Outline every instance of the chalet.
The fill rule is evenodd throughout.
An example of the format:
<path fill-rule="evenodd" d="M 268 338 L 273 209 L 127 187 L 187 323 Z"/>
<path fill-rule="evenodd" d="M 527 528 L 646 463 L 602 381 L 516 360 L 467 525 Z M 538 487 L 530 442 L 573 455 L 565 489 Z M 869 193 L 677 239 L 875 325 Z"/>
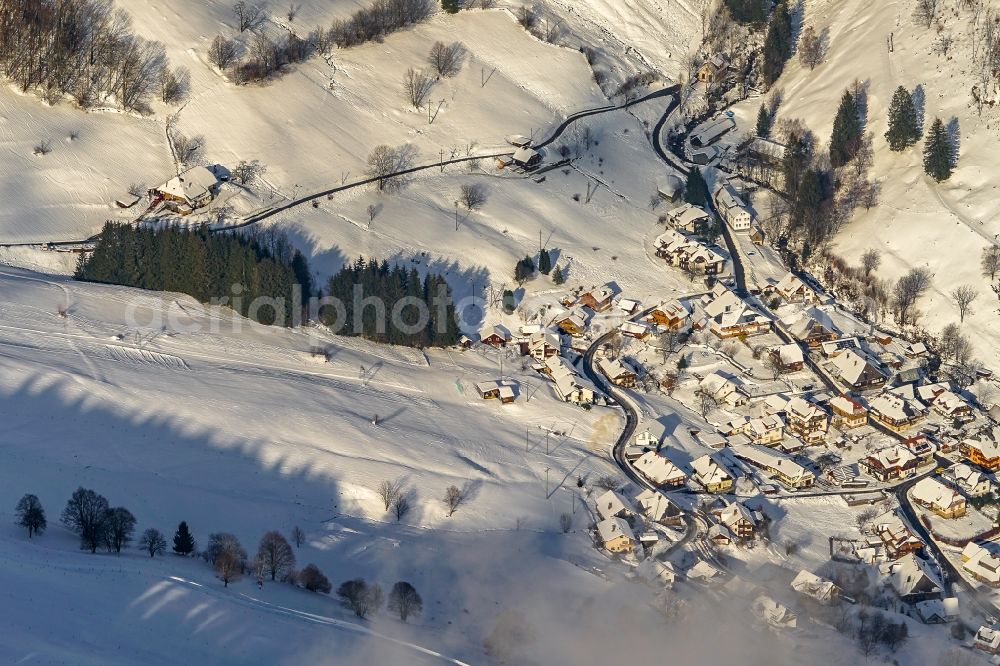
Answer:
<path fill-rule="evenodd" d="M 604 285 L 581 294 L 577 302 L 580 305 L 588 308 L 596 312 L 603 312 L 611 307 L 614 291 L 610 285 Z"/>
<path fill-rule="evenodd" d="M 538 151 L 526 146 L 524 146 L 517 149 L 512 156 L 512 164 L 523 169 L 534 169 L 542 162 L 542 156 Z"/>
<path fill-rule="evenodd" d="M 804 356 L 801 347 L 797 344 L 791 343 L 772 348 L 770 352 L 771 356 L 779 363 L 784 370 L 792 372 L 802 370 L 804 363 Z"/>
<path fill-rule="evenodd" d="M 693 148 L 703 148 L 709 146 L 717 141 L 730 131 L 736 128 L 735 121 L 727 115 L 712 121 L 701 126 L 691 135 L 690 144 Z"/>
<path fill-rule="evenodd" d="M 832 414 L 831 425 L 841 431 L 864 426 L 867 422 L 867 411 L 861 404 L 845 394 L 833 397 L 828 404 Z"/>
<path fill-rule="evenodd" d="M 883 566 L 881 570 L 888 580 L 889 585 L 904 603 L 914 603 L 929 599 L 941 599 L 944 587 L 939 576 L 932 568 L 930 563 L 914 554 L 910 553 L 896 561 Z"/>
<path fill-rule="evenodd" d="M 589 404 L 593 402 L 596 391 L 594 386 L 587 380 L 579 375 L 559 356 L 552 356 L 545 360 L 543 372 L 551 378 L 554 384 L 557 396 L 564 401 L 581 405 Z"/>
<path fill-rule="evenodd" d="M 752 308 L 733 292 L 723 288 L 715 293 L 715 297 L 705 304 L 704 311 L 709 320 L 708 327 L 716 336 L 724 339 L 734 337 L 764 333 L 770 330 L 771 320 Z"/>
<path fill-rule="evenodd" d="M 919 460 L 912 452 L 900 445 L 895 445 L 890 447 L 877 451 L 859 461 L 859 465 L 871 476 L 882 482 L 911 477 L 916 471 L 919 465 Z"/>
<path fill-rule="evenodd" d="M 978 581 L 995 588 L 1000 587 L 1000 558 L 995 554 L 983 546 L 970 541 L 965 547 L 961 555 L 962 569 Z"/>
<path fill-rule="evenodd" d="M 636 504 L 644 517 L 656 523 L 671 524 L 682 522 L 682 513 L 679 507 L 661 492 L 645 489 L 635 497 Z"/>
<path fill-rule="evenodd" d="M 815 480 L 814 474 L 796 462 L 767 448 L 754 445 L 732 446 L 732 454 L 753 466 L 763 469 L 772 475 L 785 486 L 795 489 L 811 487 Z"/>
<path fill-rule="evenodd" d="M 800 279 L 789 271 L 774 287 L 774 292 L 787 302 L 792 303 L 816 303 L 819 299 L 817 294 Z"/>
<path fill-rule="evenodd" d="M 178 212 L 185 214 L 210 203 L 215 195 L 219 181 L 214 172 L 203 166 L 195 166 L 175 176 L 163 184 L 150 191 L 151 202 L 157 203 L 161 201 Z"/>
<path fill-rule="evenodd" d="M 641 322 L 625 321 L 619 326 L 619 330 L 623 336 L 640 340 L 644 340 L 648 338 L 652 335 L 652 329 L 646 324 Z"/>
<path fill-rule="evenodd" d="M 615 517 L 600 521 L 597 526 L 600 540 L 605 549 L 613 553 L 625 553 L 634 551 L 636 541 L 632 529 L 624 519 Z"/>
<path fill-rule="evenodd" d="M 991 439 L 987 437 L 983 439 L 966 439 L 961 442 L 960 446 L 960 450 L 963 456 L 971 463 L 990 472 L 994 472 L 1000 469 L 1000 447 Z"/>
<path fill-rule="evenodd" d="M 759 418 L 751 419 L 746 425 L 742 432 L 755 444 L 770 445 L 783 441 L 784 431 L 786 425 L 778 415 L 773 414 L 771 415 L 765 415 Z"/>
<path fill-rule="evenodd" d="M 560 339 L 558 334 L 550 331 L 539 331 L 532 334 L 525 340 L 520 343 L 521 353 L 542 362 L 546 359 L 558 355 L 561 347 Z"/>
<path fill-rule="evenodd" d="M 637 373 L 633 369 L 618 359 L 610 359 L 607 357 L 601 357 L 597 364 L 601 372 L 610 380 L 612 384 L 626 388 L 632 388 L 636 385 Z"/>
<path fill-rule="evenodd" d="M 795 628 L 797 624 L 797 616 L 786 607 L 773 599 L 765 595 L 758 596 L 752 606 L 754 613 L 763 621 L 772 627 L 777 629 L 788 628 Z"/>
<path fill-rule="evenodd" d="M 636 460 L 634 467 L 639 473 L 653 484 L 659 487 L 666 486 L 670 487 L 683 485 L 686 479 L 686 474 L 665 457 L 654 451 L 649 451 Z"/>
<path fill-rule="evenodd" d="M 790 334 L 795 338 L 805 343 L 811 348 L 818 348 L 825 342 L 831 341 L 840 337 L 840 333 L 830 322 L 822 323 L 812 316 L 805 315 L 792 325 L 789 330 Z"/>
<path fill-rule="evenodd" d="M 695 480 L 699 483 L 710 493 L 718 493 L 725 492 L 731 489 L 734 481 L 733 477 L 723 464 L 717 459 L 716 454 L 707 454 L 695 459 L 691 463 Z"/>
<path fill-rule="evenodd" d="M 754 218 L 751 211 L 730 183 L 726 182 L 718 187 L 714 194 L 714 201 L 721 217 L 736 232 L 749 231 Z"/>
<path fill-rule="evenodd" d="M 716 54 L 702 64 L 698 69 L 696 75 L 698 81 L 705 83 L 716 83 L 725 79 L 728 74 L 729 68 L 729 64 L 726 58 L 720 54 Z"/>
<path fill-rule="evenodd" d="M 555 322 L 557 327 L 563 332 L 575 337 L 582 336 L 586 331 L 586 322 L 582 313 L 576 312 L 572 312 Z"/>
<path fill-rule="evenodd" d="M 869 390 L 885 384 L 887 376 L 878 365 L 865 354 L 850 348 L 846 348 L 828 363 L 825 368 L 835 377 L 851 389 L 860 391 Z"/>
<path fill-rule="evenodd" d="M 640 311 L 642 306 L 641 302 L 633 299 L 619 298 L 615 303 L 617 309 L 629 316 L 635 315 Z"/>
<path fill-rule="evenodd" d="M 635 445 L 651 449 L 659 450 L 661 441 L 647 429 L 635 436 Z"/>
<path fill-rule="evenodd" d="M 971 405 L 958 395 L 949 390 L 938 394 L 930 403 L 933 410 L 938 413 L 947 418 L 960 421 L 973 419 L 973 411 Z"/>
<path fill-rule="evenodd" d="M 697 274 L 714 275 L 720 273 L 724 270 L 726 261 L 724 257 L 708 247 L 693 237 L 676 230 L 672 229 L 657 237 L 654 242 L 654 246 L 657 256 L 666 260 L 669 265 L 682 268 Z"/>
<path fill-rule="evenodd" d="M 715 523 L 709 526 L 706 537 L 710 542 L 716 545 L 729 545 L 735 541 L 735 537 L 727 527 L 719 523 Z"/>
<path fill-rule="evenodd" d="M 968 496 L 973 498 L 986 496 L 993 492 L 995 488 L 994 484 L 987 475 L 964 463 L 956 463 L 949 468 L 947 473 L 956 487 Z"/>
<path fill-rule="evenodd" d="M 889 511 L 873 519 L 870 524 L 870 530 L 879 540 L 887 558 L 894 561 L 910 553 L 920 552 L 924 546 L 923 542 L 912 532 L 895 511 Z"/>
<path fill-rule="evenodd" d="M 685 183 L 681 178 L 674 174 L 669 174 L 657 182 L 657 194 L 663 199 L 667 201 L 674 202 L 678 201 L 683 195 L 685 188 Z"/>
<path fill-rule="evenodd" d="M 816 405 L 800 397 L 793 397 L 788 403 L 785 410 L 786 424 L 789 433 L 798 437 L 808 444 L 814 444 L 822 442 L 826 436 L 828 420 L 826 412 Z"/>
<path fill-rule="evenodd" d="M 1000 654 L 1000 631 L 982 624 L 974 636 L 973 645 L 974 648 L 992 655 Z"/>
<path fill-rule="evenodd" d="M 926 410 L 917 400 L 909 400 L 893 393 L 882 393 L 869 402 L 869 415 L 871 420 L 897 433 L 903 432 L 915 425 L 925 417 Z"/>
<path fill-rule="evenodd" d="M 808 597 L 822 605 L 833 605 L 840 597 L 840 588 L 832 582 L 822 578 L 813 573 L 803 569 L 795 577 L 791 583 L 791 588 L 800 594 Z"/>
<path fill-rule="evenodd" d="M 641 562 L 636 570 L 638 575 L 648 582 L 661 584 L 667 589 L 672 589 L 677 577 L 677 573 L 672 563 L 668 561 L 664 562 L 653 557 L 648 557 Z"/>
<path fill-rule="evenodd" d="M 763 521 L 763 515 L 758 511 L 753 511 L 740 502 L 736 501 L 728 503 L 723 507 L 712 511 L 713 515 L 719 524 L 725 526 L 735 539 L 742 541 L 752 541 L 759 527 Z"/>
<path fill-rule="evenodd" d="M 724 573 L 705 560 L 700 559 L 685 572 L 688 579 L 695 580 L 707 584 L 711 583 L 723 577 Z"/>
<path fill-rule="evenodd" d="M 759 224 L 753 224 L 750 230 L 749 237 L 752 243 L 758 245 L 764 245 L 766 238 L 765 232 Z"/>
<path fill-rule="evenodd" d="M 486 400 L 495 399 L 499 400 L 503 405 L 515 402 L 515 393 L 513 387 L 496 381 L 481 382 L 476 385 L 477 391 L 482 399 Z"/>
<path fill-rule="evenodd" d="M 635 511 L 630 507 L 625 499 L 617 492 L 613 490 L 609 490 L 596 499 L 596 508 L 599 515 L 602 519 L 635 515 Z"/>
<path fill-rule="evenodd" d="M 695 233 L 711 225 L 712 219 L 709 213 L 702 208 L 689 203 L 686 203 L 668 212 L 667 216 L 669 224 L 676 229 L 682 229 L 692 233 Z"/>
<path fill-rule="evenodd" d="M 646 321 L 661 327 L 671 330 L 678 330 L 682 329 L 690 317 L 690 313 L 686 307 L 679 301 L 675 300 L 664 302 L 652 309 L 646 316 Z"/>
<path fill-rule="evenodd" d="M 744 391 L 742 383 L 737 378 L 716 370 L 706 376 L 699 384 L 699 390 L 711 396 L 717 401 L 734 407 L 746 404 L 748 397 Z"/>
<path fill-rule="evenodd" d="M 930 510 L 938 516 L 951 519 L 964 516 L 966 512 L 966 500 L 961 494 L 932 477 L 925 477 L 915 484 L 911 491 L 912 498 L 919 505 Z"/>
<path fill-rule="evenodd" d="M 507 343 L 511 340 L 511 333 L 504 327 L 499 325 L 494 327 L 487 335 L 481 337 L 481 342 L 487 345 L 497 348 L 506 347 Z"/>

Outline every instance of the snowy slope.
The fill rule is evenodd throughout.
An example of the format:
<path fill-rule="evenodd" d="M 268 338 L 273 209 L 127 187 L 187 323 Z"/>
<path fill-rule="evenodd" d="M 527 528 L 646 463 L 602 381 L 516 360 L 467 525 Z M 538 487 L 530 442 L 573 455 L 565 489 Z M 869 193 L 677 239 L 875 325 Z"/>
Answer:
<path fill-rule="evenodd" d="M 883 252 L 882 278 L 896 278 L 914 266 L 927 266 L 935 275 L 932 288 L 918 306 L 926 313 L 923 324 L 935 332 L 959 316 L 948 293 L 959 284 L 973 284 L 981 293 L 964 325 L 980 359 L 994 367 L 1000 365 L 1000 340 L 997 336 L 995 297 L 979 270 L 980 252 L 1000 230 L 996 184 L 992 178 L 998 146 L 996 111 L 985 110 L 981 119 L 970 105 L 969 92 L 972 86 L 970 24 L 966 14 L 956 15 L 951 4 L 941 12 L 946 32 L 956 40 L 948 59 L 932 51 L 937 32 L 915 25 L 911 18 L 913 3 L 900 1 L 871 3 L 860 0 L 808 0 L 805 4 L 805 22 L 820 31 L 829 28 L 830 48 L 825 61 L 811 72 L 794 57 L 776 85 L 784 90 L 784 100 L 778 116 L 802 119 L 823 144 L 828 141 L 837 103 L 843 92 L 856 78 L 868 83 L 868 129 L 875 136 L 875 174 L 882 182 L 881 204 L 869 212 L 861 211 L 836 235 L 834 250 L 856 264 L 864 251 L 872 246 Z M 924 126 L 939 116 L 946 123 L 955 118 L 961 130 L 960 156 L 957 170 L 949 181 L 938 185 L 922 173 L 921 144 L 901 153 L 890 152 L 883 137 L 887 127 L 886 111 L 894 89 L 901 84 L 911 91 L 921 85 L 925 93 Z M 752 99 L 736 107 L 743 127 L 751 127 L 761 100 Z M 895 50 L 889 54 L 885 41 L 891 31 Z"/>

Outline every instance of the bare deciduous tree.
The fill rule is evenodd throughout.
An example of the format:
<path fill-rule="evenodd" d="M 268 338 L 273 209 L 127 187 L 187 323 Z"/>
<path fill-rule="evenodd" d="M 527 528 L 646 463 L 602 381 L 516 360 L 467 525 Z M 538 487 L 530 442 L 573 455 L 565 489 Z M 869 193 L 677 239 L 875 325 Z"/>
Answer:
<path fill-rule="evenodd" d="M 41 503 L 37 496 L 33 494 L 25 494 L 18 502 L 15 509 L 16 521 L 17 525 L 28 530 L 29 539 L 45 530 L 47 525 L 45 513 Z"/>
<path fill-rule="evenodd" d="M 708 414 L 712 412 L 718 405 L 718 401 L 714 396 L 707 392 L 700 389 L 695 393 L 698 400 L 698 411 L 702 418 L 707 418 Z"/>
<path fill-rule="evenodd" d="M 431 76 L 422 70 L 417 70 L 411 67 L 405 72 L 403 80 L 403 87 L 405 95 L 414 108 L 419 109 L 424 103 L 435 83 L 435 79 Z"/>
<path fill-rule="evenodd" d="M 397 613 L 402 621 L 406 622 L 411 615 L 419 615 L 422 611 L 423 605 L 422 600 L 413 585 L 405 581 L 398 581 L 394 585 L 389 595 L 387 607 L 390 611 Z"/>
<path fill-rule="evenodd" d="M 443 501 L 448 511 L 448 517 L 452 516 L 465 499 L 465 494 L 461 489 L 454 485 L 447 487 L 443 499 Z"/>
<path fill-rule="evenodd" d="M 237 57 L 237 48 L 234 40 L 218 35 L 213 40 L 208 51 L 208 61 L 222 71 L 227 70 L 235 61 Z"/>
<path fill-rule="evenodd" d="M 320 569 L 315 564 L 308 564 L 299 574 L 298 578 L 299 582 L 305 589 L 315 592 L 321 592 L 329 594 L 332 588 L 330 582 Z"/>
<path fill-rule="evenodd" d="M 400 493 L 394 500 L 392 506 L 393 512 L 396 517 L 397 521 L 401 521 L 404 516 L 409 512 L 410 508 L 409 500 L 405 493 Z"/>
<path fill-rule="evenodd" d="M 217 576 L 224 582 L 224 586 L 228 587 L 228 583 L 238 581 L 242 576 L 244 568 L 244 562 L 240 559 L 239 554 L 229 550 L 225 550 L 216 557 L 213 566 Z"/>
<path fill-rule="evenodd" d="M 485 204 L 487 200 L 487 195 L 486 188 L 480 184 L 463 184 L 461 187 L 459 200 L 470 212 L 482 208 Z"/>
<path fill-rule="evenodd" d="M 527 5 L 523 5 L 517 9 L 516 16 L 518 23 L 527 30 L 533 29 L 537 23 L 537 15 L 533 7 Z"/>
<path fill-rule="evenodd" d="M 799 57 L 803 64 L 811 70 L 821 63 L 823 56 L 823 50 L 822 43 L 813 26 L 810 25 L 805 27 L 802 33 L 799 44 Z"/>
<path fill-rule="evenodd" d="M 265 5 L 251 2 L 249 3 L 244 0 L 238 0 L 233 7 L 233 11 L 238 21 L 238 28 L 241 33 L 253 28 L 263 22 L 264 18 Z"/>
<path fill-rule="evenodd" d="M 186 165 L 196 162 L 201 157 L 205 144 L 203 136 L 189 136 L 175 131 L 172 136 L 175 154 L 179 163 Z"/>
<path fill-rule="evenodd" d="M 295 543 L 296 547 L 300 548 L 305 541 L 306 537 L 305 532 L 298 526 L 294 526 L 291 533 L 293 543 Z"/>
<path fill-rule="evenodd" d="M 596 480 L 594 485 L 599 488 L 605 490 L 617 490 L 621 485 L 620 479 L 611 475 L 605 475 L 600 477 Z"/>
<path fill-rule="evenodd" d="M 189 90 L 190 84 L 190 74 L 187 68 L 181 67 L 174 68 L 164 67 L 161 71 L 159 76 L 160 96 L 161 100 L 165 103 L 175 103 L 183 100 Z"/>
<path fill-rule="evenodd" d="M 572 515 L 569 513 L 562 513 L 559 520 L 560 528 L 562 533 L 568 533 L 572 529 L 573 519 Z"/>
<path fill-rule="evenodd" d="M 383 480 L 379 485 L 377 489 L 377 493 L 383 503 L 385 511 L 388 511 L 393 505 L 395 501 L 402 493 L 402 486 L 399 480 L 392 481 L 388 480 Z"/>
<path fill-rule="evenodd" d="M 377 612 L 383 603 L 383 594 L 379 584 L 369 584 L 363 579 L 359 578 L 343 582 L 337 589 L 337 594 L 346 606 L 350 608 L 358 617 L 364 618 Z"/>
<path fill-rule="evenodd" d="M 916 0 L 916 5 L 913 14 L 914 20 L 925 27 L 929 28 L 936 18 L 938 7 L 938 0 Z"/>
<path fill-rule="evenodd" d="M 67 527 L 79 535 L 81 548 L 95 553 L 102 540 L 106 515 L 109 509 L 107 499 L 92 490 L 79 487 L 72 495 L 61 515 L 61 522 Z"/>
<path fill-rule="evenodd" d="M 963 284 L 951 291 L 950 295 L 953 299 L 959 310 L 960 316 L 960 322 L 964 322 L 964 318 L 967 314 L 971 314 L 970 306 L 974 300 L 978 297 L 979 293 L 972 285 L 967 284 Z"/>
<path fill-rule="evenodd" d="M 250 161 L 241 161 L 231 170 L 231 179 L 237 183 L 248 186 L 254 184 L 266 171 L 266 167 L 257 160 Z"/>
<path fill-rule="evenodd" d="M 916 322 L 917 314 L 914 307 L 917 301 L 930 286 L 932 275 L 927 268 L 918 267 L 912 269 L 897 281 L 893 291 L 893 303 L 899 325 Z"/>
<path fill-rule="evenodd" d="M 154 528 L 148 528 L 143 533 L 139 541 L 138 546 L 149 554 L 151 558 L 157 555 L 161 555 L 165 552 L 167 545 L 166 539 L 160 531 Z"/>
<path fill-rule="evenodd" d="M 406 181 L 404 175 L 400 173 L 410 168 L 416 155 L 415 149 L 408 145 L 393 147 L 384 144 L 375 147 L 369 155 L 367 163 L 367 175 L 375 180 L 377 188 L 380 192 L 392 192 L 401 189 Z"/>
<path fill-rule="evenodd" d="M 455 75 L 460 71 L 462 62 L 465 52 L 464 46 L 459 42 L 455 42 L 449 45 L 439 41 L 432 45 L 429 56 L 429 62 L 440 77 L 450 77 Z"/>

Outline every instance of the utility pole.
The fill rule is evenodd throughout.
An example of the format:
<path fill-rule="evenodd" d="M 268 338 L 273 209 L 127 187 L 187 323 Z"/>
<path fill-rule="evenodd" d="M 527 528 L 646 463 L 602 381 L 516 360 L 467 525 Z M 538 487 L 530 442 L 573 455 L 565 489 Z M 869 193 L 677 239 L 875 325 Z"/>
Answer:
<path fill-rule="evenodd" d="M 444 170 L 443 157 L 443 147 L 440 151 L 440 171 L 442 174 Z"/>
<path fill-rule="evenodd" d="M 546 475 L 546 478 L 545 495 L 547 499 L 549 496 L 549 474 L 550 468 L 546 467 L 545 471 Z"/>
<path fill-rule="evenodd" d="M 458 209 L 459 203 L 456 199 L 454 203 L 455 207 L 455 229 L 456 233 L 458 231 L 459 223 L 459 218 Z"/>
<path fill-rule="evenodd" d="M 525 437 L 526 453 L 527 453 L 529 449 L 529 428 L 530 427 L 526 426 L 526 439 Z"/>
<path fill-rule="evenodd" d="M 546 429 L 546 455 L 549 455 L 550 451 L 549 450 L 549 437 L 550 431 Z"/>

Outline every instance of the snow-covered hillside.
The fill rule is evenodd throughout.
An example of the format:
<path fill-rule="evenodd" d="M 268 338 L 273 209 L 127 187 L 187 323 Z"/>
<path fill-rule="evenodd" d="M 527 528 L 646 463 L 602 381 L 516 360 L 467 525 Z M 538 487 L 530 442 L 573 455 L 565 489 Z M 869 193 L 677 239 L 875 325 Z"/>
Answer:
<path fill-rule="evenodd" d="M 971 58 L 971 23 L 966 12 L 956 12 L 956 3 L 941 3 L 942 33 L 916 24 L 912 18 L 914 3 L 906 1 L 868 2 L 861 0 L 807 0 L 804 4 L 804 21 L 820 32 L 829 29 L 829 50 L 823 63 L 811 71 L 793 57 L 777 84 L 785 93 L 778 117 L 802 119 L 822 143 L 828 142 L 839 98 L 857 78 L 868 86 L 868 130 L 874 134 L 875 159 L 874 172 L 882 187 L 879 205 L 868 212 L 861 210 L 836 236 L 833 250 L 857 265 L 866 248 L 881 249 L 884 261 L 878 275 L 895 279 L 914 266 L 926 266 L 934 273 L 933 286 L 918 306 L 926 313 L 922 323 L 935 332 L 959 318 L 950 291 L 962 284 L 972 284 L 981 292 L 963 326 L 982 361 L 1000 368 L 1000 341 L 996 327 L 996 298 L 978 267 L 982 249 L 1000 234 L 996 181 L 992 178 L 999 141 L 997 111 L 985 108 L 981 118 L 971 103 L 970 90 L 975 83 Z M 954 119 L 961 135 L 958 167 L 950 180 L 939 185 L 923 174 L 921 144 L 900 153 L 891 153 L 884 138 L 889 102 L 897 86 L 922 90 L 925 129 L 936 116 L 946 123 Z M 735 107 L 744 127 L 753 125 L 761 100 L 752 99 Z M 935 43 L 943 33 L 955 39 L 948 57 L 936 52 Z M 886 44 L 891 33 L 894 48 L 890 54 Z"/>

